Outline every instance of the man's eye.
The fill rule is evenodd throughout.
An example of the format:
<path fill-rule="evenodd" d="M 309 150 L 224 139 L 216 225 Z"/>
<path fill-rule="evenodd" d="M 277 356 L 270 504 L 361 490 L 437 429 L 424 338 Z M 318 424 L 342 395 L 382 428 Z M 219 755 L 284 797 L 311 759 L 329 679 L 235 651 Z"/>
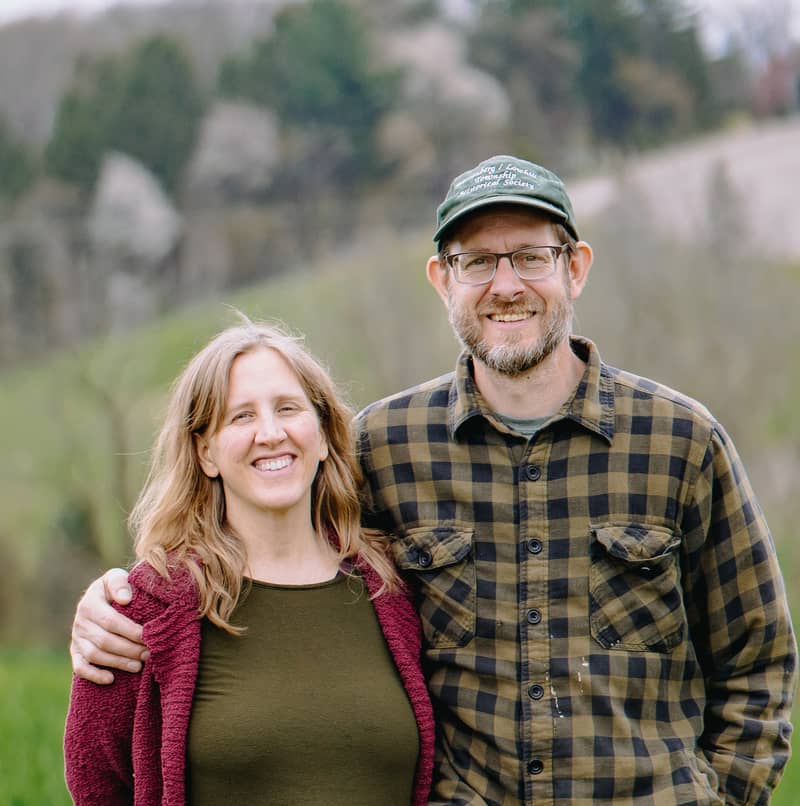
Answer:
<path fill-rule="evenodd" d="M 547 262 L 547 258 L 541 253 L 528 252 L 526 253 L 522 253 L 516 258 L 526 266 L 534 266 L 541 265 Z"/>
<path fill-rule="evenodd" d="M 471 270 L 479 270 L 487 267 L 490 262 L 490 257 L 484 254 L 480 254 L 478 255 L 468 256 L 463 264 L 464 270 L 470 271 Z"/>

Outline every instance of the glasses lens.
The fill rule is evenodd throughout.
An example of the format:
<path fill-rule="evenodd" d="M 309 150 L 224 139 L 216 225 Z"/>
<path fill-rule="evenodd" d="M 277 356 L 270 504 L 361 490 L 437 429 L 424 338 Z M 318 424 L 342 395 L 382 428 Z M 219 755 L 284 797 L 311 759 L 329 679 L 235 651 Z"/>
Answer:
<path fill-rule="evenodd" d="M 555 261 L 554 250 L 549 247 L 532 247 L 517 251 L 512 255 L 513 264 L 520 277 L 527 279 L 534 279 L 546 276 L 553 272 Z"/>
<path fill-rule="evenodd" d="M 486 282 L 492 277 L 496 262 L 495 255 L 488 253 L 463 253 L 454 256 L 453 265 L 459 281 L 470 284 L 474 284 Z"/>

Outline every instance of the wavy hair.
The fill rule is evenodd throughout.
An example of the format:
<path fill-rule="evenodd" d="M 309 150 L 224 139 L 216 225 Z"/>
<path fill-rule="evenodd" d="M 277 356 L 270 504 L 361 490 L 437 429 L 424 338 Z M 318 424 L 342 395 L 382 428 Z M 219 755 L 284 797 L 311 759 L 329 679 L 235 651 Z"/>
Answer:
<path fill-rule="evenodd" d="M 274 325 L 244 319 L 244 323 L 224 329 L 196 354 L 173 384 L 165 420 L 154 445 L 150 468 L 144 486 L 129 518 L 137 560 L 148 562 L 160 575 L 169 578 L 171 568 L 185 567 L 195 580 L 199 591 L 200 615 L 234 635 L 242 631 L 229 620 L 242 592 L 246 561 L 245 545 L 226 521 L 225 498 L 221 478 L 207 478 L 199 463 L 195 442 L 196 436 L 215 433 L 220 427 L 228 391 L 231 366 L 237 357 L 262 347 L 276 351 L 293 370 L 316 411 L 330 454 L 321 462 L 312 486 L 312 523 L 318 534 L 329 538 L 339 554 L 340 564 L 347 560 L 371 567 L 384 582 L 379 592 L 398 589 L 399 579 L 388 555 L 385 535 L 361 529 L 359 492 L 363 478 L 355 452 L 351 409 L 343 400 L 328 372 L 303 344 L 301 339 Z"/>

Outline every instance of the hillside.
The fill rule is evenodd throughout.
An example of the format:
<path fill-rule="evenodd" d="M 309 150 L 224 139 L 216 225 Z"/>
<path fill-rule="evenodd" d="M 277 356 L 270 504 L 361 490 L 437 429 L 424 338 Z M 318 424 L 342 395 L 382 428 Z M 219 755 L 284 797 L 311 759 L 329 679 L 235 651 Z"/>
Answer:
<path fill-rule="evenodd" d="M 297 265 L 281 277 L 178 310 L 148 326 L 49 356 L 0 374 L 0 413 L 6 426 L 0 484 L 0 588 L 8 605 L 0 610 L 0 636 L 13 641 L 62 641 L 77 593 L 100 567 L 125 561 L 130 551 L 123 521 L 141 481 L 150 444 L 169 383 L 186 360 L 214 331 L 234 320 L 230 304 L 256 317 L 277 318 L 307 334 L 309 345 L 326 360 L 356 406 L 451 368 L 457 349 L 440 304 L 424 279 L 424 262 L 432 248 L 429 230 L 398 233 L 388 227 L 317 263 Z M 571 185 L 581 228 L 595 249 L 595 264 L 586 293 L 577 306 L 576 329 L 597 341 L 605 360 L 663 381 L 703 400 L 727 427 L 742 452 L 787 562 L 793 563 L 791 527 L 800 515 L 800 504 L 792 488 L 800 470 L 800 428 L 795 413 L 800 386 L 800 363 L 796 356 L 800 324 L 794 308 L 800 293 L 800 253 L 791 259 L 768 259 L 760 250 L 767 242 L 715 243 L 709 222 L 668 223 L 671 212 L 704 208 L 703 174 L 710 177 L 719 154 L 728 155 L 731 184 L 748 181 L 745 213 L 733 197 L 723 198 L 734 232 L 769 227 L 780 198 L 789 199 L 798 179 L 796 157 L 790 141 L 799 132 L 796 121 L 746 133 L 738 131 L 633 162 L 625 175 L 636 178 L 636 191 L 614 174 Z M 797 205 L 785 205 L 791 220 L 775 239 L 794 245 L 800 229 Z M 15 601 L 35 602 L 30 623 L 13 622 Z M 626 204 L 613 200 L 619 186 Z"/>
<path fill-rule="evenodd" d="M 714 207 L 713 187 L 723 169 L 732 196 L 726 204 L 739 206 L 740 226 L 737 237 L 756 246 L 759 254 L 785 258 L 800 257 L 800 208 L 796 191 L 800 183 L 800 117 L 756 125 L 744 125 L 622 163 L 597 176 L 570 184 L 570 190 L 578 221 L 593 219 L 617 200 L 622 186 L 628 193 L 634 187 L 644 205 L 641 214 L 663 234 L 690 244 L 712 225 L 720 211 Z"/>

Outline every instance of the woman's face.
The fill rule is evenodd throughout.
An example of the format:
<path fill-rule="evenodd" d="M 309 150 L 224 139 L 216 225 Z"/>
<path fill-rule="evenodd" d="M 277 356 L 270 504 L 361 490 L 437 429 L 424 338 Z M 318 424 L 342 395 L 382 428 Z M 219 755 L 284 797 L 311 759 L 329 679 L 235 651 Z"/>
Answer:
<path fill-rule="evenodd" d="M 310 517 L 311 489 L 320 462 L 328 457 L 328 448 L 316 412 L 296 374 L 279 353 L 269 348 L 258 348 L 235 358 L 230 370 L 228 394 L 220 426 L 216 433 L 197 438 L 197 449 L 201 466 L 208 477 L 221 477 L 225 495 L 227 519 L 235 529 L 237 521 L 266 513 L 273 515 L 306 514 Z"/>

